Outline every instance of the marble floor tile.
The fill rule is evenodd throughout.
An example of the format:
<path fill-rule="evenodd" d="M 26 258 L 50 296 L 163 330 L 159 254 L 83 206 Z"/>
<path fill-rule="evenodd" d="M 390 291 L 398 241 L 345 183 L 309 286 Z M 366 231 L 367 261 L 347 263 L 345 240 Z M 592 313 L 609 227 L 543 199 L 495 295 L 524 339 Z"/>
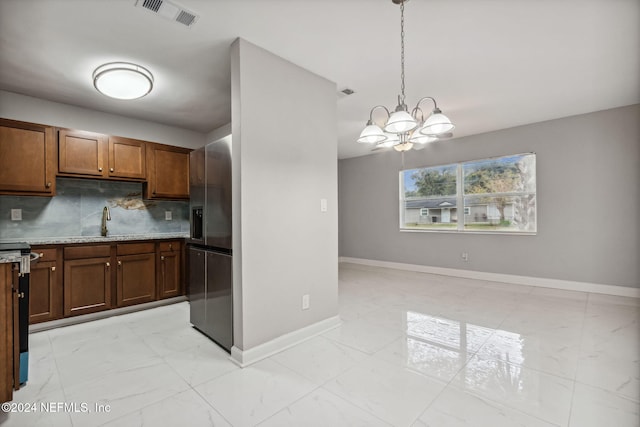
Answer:
<path fill-rule="evenodd" d="M 359 319 L 348 322 L 344 322 L 340 326 L 329 331 L 323 334 L 324 337 L 331 339 L 345 345 L 366 353 L 372 354 L 398 338 L 402 335 L 402 331 L 388 327 L 380 326 L 363 319 Z"/>
<path fill-rule="evenodd" d="M 543 427 L 640 426 L 640 299 L 583 293 L 458 278 L 341 263 L 339 271 L 339 311 L 343 325 L 243 369 L 230 362 L 228 354 L 190 326 L 188 301 L 30 335 L 30 374 L 28 383 L 14 394 L 14 402 L 52 404 L 50 412 L 0 414 L 1 426 L 174 426 L 178 425 L 213 426 L 362 426 L 499 427 Z M 93 412 L 71 411 L 85 402 Z M 52 412 L 58 403 L 69 405 L 65 411 Z M 110 405 L 110 411 L 97 412 L 95 405 Z"/>
<path fill-rule="evenodd" d="M 229 372 L 240 369 L 237 365 L 232 362 L 228 354 L 214 343 L 210 341 L 209 342 L 201 343 L 184 351 L 172 352 L 162 357 L 164 361 L 170 366 L 191 386 L 195 386 L 221 376 Z"/>
<path fill-rule="evenodd" d="M 577 383 L 575 387 L 572 405 L 571 415 L 569 427 L 598 427 L 605 426 L 628 427 L 636 427 L 640 425 L 640 403 L 601 389 Z"/>
<path fill-rule="evenodd" d="M 498 359 L 482 357 L 477 354 L 470 360 L 455 378 L 451 381 L 450 385 L 465 391 L 536 417 L 556 425 L 564 426 L 568 423 L 573 387 L 573 381 L 555 376 L 519 365 L 510 364 Z"/>
<path fill-rule="evenodd" d="M 341 397 L 362 409 L 395 426 L 407 426 L 417 419 L 426 408 L 445 387 L 446 383 L 419 374 L 382 360 L 372 358 L 359 365 L 325 384 L 323 388 Z"/>
<path fill-rule="evenodd" d="M 558 376 L 573 380 L 576 373 L 578 359 L 581 353 L 577 338 L 573 341 L 549 338 L 549 336 L 537 334 L 521 334 L 504 330 L 497 330 L 479 350 L 477 355 L 501 360 L 508 363 L 520 365 Z"/>
<path fill-rule="evenodd" d="M 402 337 L 393 342 L 374 354 L 374 357 L 388 362 L 396 366 L 424 375 L 431 377 L 446 383 L 450 381 L 464 366 L 473 354 L 464 349 L 454 349 L 438 344 L 429 343 L 423 340 L 410 337 Z"/>
<path fill-rule="evenodd" d="M 111 374 L 100 379 L 65 387 L 66 402 L 81 403 L 86 403 L 92 412 L 72 412 L 71 414 L 73 424 L 85 427 L 98 426 L 107 422 L 113 420 L 187 390 L 190 386 L 170 367 L 164 363 Z M 96 405 L 106 409 L 98 411 Z"/>
<path fill-rule="evenodd" d="M 413 425 L 413 427 L 522 427 L 558 427 L 553 424 L 490 400 L 454 388 L 448 387 L 428 408 Z"/>
<path fill-rule="evenodd" d="M 80 383 L 84 383 L 118 373 L 156 365 L 162 363 L 162 358 L 137 338 L 128 338 L 104 344 L 97 340 L 90 343 L 86 342 L 82 350 L 68 354 L 64 353 L 55 357 L 61 385 L 66 388 Z M 109 353 L 109 357 L 103 356 Z"/>
<path fill-rule="evenodd" d="M 204 427 L 231 427 L 231 425 L 198 394 L 194 390 L 190 389 L 189 390 L 179 393 L 156 403 L 139 409 L 129 414 L 102 425 L 105 427 L 159 426 L 175 426 Z"/>
<path fill-rule="evenodd" d="M 58 406 L 58 403 L 64 403 L 68 402 L 61 388 L 34 396 L 31 394 L 26 395 L 22 392 L 28 388 L 26 387 L 15 392 L 13 402 L 17 405 L 28 405 L 28 409 L 22 406 L 20 412 L 18 406 L 15 407 L 16 412 L 10 412 L 0 411 L 0 424 L 4 427 L 72 427 L 72 420 L 69 412 Z"/>
<path fill-rule="evenodd" d="M 273 356 L 270 358 L 319 385 L 320 385 L 334 378 L 345 371 L 355 366 L 364 360 L 369 357 L 367 354 L 329 339 L 322 336 L 317 336 Z"/>
<path fill-rule="evenodd" d="M 318 389 L 285 408 L 258 425 L 260 427 L 326 427 L 330 426 L 377 427 L 389 427 L 390 425 L 341 398 L 323 389 Z"/>
<path fill-rule="evenodd" d="M 234 426 L 252 426 L 273 415 L 315 389 L 316 385 L 298 374 L 272 360 L 263 360 L 243 369 L 234 371 L 195 387 L 196 391 L 227 420 Z"/>

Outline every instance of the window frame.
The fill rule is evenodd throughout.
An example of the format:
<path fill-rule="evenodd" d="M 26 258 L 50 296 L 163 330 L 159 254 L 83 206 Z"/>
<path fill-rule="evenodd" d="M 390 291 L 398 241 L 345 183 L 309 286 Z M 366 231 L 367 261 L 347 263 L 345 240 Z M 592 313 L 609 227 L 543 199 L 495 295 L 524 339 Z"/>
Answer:
<path fill-rule="evenodd" d="M 534 152 L 525 152 L 523 153 L 509 154 L 465 161 L 454 163 L 443 164 L 400 170 L 399 175 L 399 231 L 403 232 L 450 233 L 481 234 L 520 235 L 536 235 L 538 231 L 537 172 L 537 154 Z M 471 206 L 464 206 L 465 195 L 464 190 L 464 166 L 469 164 L 495 160 L 505 158 L 523 156 L 534 155 L 534 174 L 536 183 L 534 195 L 535 197 L 535 203 L 533 215 L 535 219 L 534 230 L 530 231 L 522 230 L 487 230 L 465 229 L 465 217 L 471 214 Z M 448 207 L 457 211 L 457 220 L 455 228 L 410 228 L 405 226 L 405 206 L 406 200 L 404 196 L 404 173 L 409 170 L 430 169 L 449 167 L 456 165 L 456 205 Z M 486 193 L 489 194 L 502 194 L 516 196 L 523 193 L 517 193 Z M 488 218 L 489 205 L 486 206 Z M 466 213 L 469 208 L 469 214 Z"/>

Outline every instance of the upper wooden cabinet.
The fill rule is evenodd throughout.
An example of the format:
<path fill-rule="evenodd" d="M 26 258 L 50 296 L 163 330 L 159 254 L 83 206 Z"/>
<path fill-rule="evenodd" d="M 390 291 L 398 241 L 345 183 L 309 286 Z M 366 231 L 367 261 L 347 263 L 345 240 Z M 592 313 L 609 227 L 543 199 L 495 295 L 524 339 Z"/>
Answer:
<path fill-rule="evenodd" d="M 109 136 L 109 177 L 136 179 L 142 180 L 146 179 L 146 143 L 143 141 L 121 137 Z"/>
<path fill-rule="evenodd" d="M 58 129 L 58 165 L 59 175 L 66 176 L 128 180 L 144 180 L 146 176 L 146 143 L 143 141 L 120 137 L 109 136 L 91 132 L 67 129 Z"/>
<path fill-rule="evenodd" d="M 106 135 L 77 130 L 65 129 L 58 129 L 58 166 L 59 174 L 64 175 L 78 175 L 94 177 L 108 177 L 108 138 Z"/>
<path fill-rule="evenodd" d="M 189 154 L 191 150 L 177 147 L 158 144 L 148 143 L 147 148 L 147 182 L 145 188 L 145 198 L 150 199 L 170 199 L 174 200 L 189 199 Z"/>
<path fill-rule="evenodd" d="M 56 173 L 55 154 L 55 139 L 54 128 L 49 126 L 4 119 L 0 119 L 0 194 L 11 195 L 55 196 L 55 177 Z"/>

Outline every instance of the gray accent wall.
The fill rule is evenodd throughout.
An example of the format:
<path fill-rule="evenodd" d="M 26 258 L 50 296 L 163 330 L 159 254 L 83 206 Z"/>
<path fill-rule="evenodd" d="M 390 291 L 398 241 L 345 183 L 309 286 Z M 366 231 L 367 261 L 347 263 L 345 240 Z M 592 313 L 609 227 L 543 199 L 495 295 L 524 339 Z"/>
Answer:
<path fill-rule="evenodd" d="M 233 185 L 234 329 L 234 346 L 245 351 L 287 334 L 336 316 L 338 312 L 338 222 L 337 187 L 336 84 L 331 82 L 242 39 L 237 39 L 231 47 Z M 310 294 L 310 309 L 302 310 L 302 297 Z M 327 212 L 320 212 L 320 199 L 327 199 Z"/>
<path fill-rule="evenodd" d="M 52 197 L 0 196 L 0 239 L 7 240 L 49 241 L 54 242 L 61 239 L 80 237 L 100 237 L 103 207 L 110 207 L 111 219 L 107 224 L 109 237 L 120 236 L 147 238 L 151 236 L 160 237 L 164 234 L 189 234 L 189 216 L 188 201 L 150 201 L 142 199 L 142 183 L 85 179 L 57 178 L 57 195 Z M 22 221 L 11 221 L 11 209 L 22 209 Z M 165 220 L 166 211 L 171 212 L 172 220 Z"/>
<path fill-rule="evenodd" d="M 489 133 L 433 143 L 420 151 L 409 151 L 403 155 L 392 151 L 339 161 L 339 256 L 410 264 L 631 287 L 640 287 L 640 122 L 640 105 L 618 108 L 512 128 Z M 537 155 L 537 235 L 511 235 L 423 232 L 399 232 L 399 170 L 534 151 Z M 463 262 L 461 252 L 469 253 L 469 262 Z"/>

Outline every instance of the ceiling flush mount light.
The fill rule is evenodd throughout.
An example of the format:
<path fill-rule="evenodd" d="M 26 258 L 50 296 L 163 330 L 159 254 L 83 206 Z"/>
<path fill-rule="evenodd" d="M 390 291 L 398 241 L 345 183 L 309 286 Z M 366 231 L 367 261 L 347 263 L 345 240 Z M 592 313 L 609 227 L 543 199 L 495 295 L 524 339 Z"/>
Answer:
<path fill-rule="evenodd" d="M 93 80 L 95 88 L 101 93 L 112 98 L 126 100 L 131 100 L 140 98 L 146 95 L 152 90 L 154 81 L 153 76 L 150 71 L 139 65 L 126 62 L 113 62 L 102 65 L 95 70 L 93 74 Z"/>
<path fill-rule="evenodd" d="M 400 152 L 421 148 L 425 143 L 452 136 L 451 132 L 455 127 L 437 106 L 435 99 L 431 97 L 424 97 L 420 99 L 413 110 L 409 111 L 405 103 L 404 34 L 404 4 L 409 0 L 391 0 L 395 4 L 399 4 L 401 13 L 400 27 L 401 51 L 401 93 L 398 97 L 398 104 L 392 113 L 385 107 L 381 105 L 376 106 L 371 109 L 369 119 L 364 129 L 357 140 L 360 143 L 371 143 L 376 144 L 374 150 L 387 147 L 391 147 Z M 373 119 L 373 112 L 378 109 L 383 109 L 386 113 L 385 121 L 381 128 Z M 426 118 L 420 106 L 427 100 L 433 102 L 434 108 L 430 115 Z"/>

